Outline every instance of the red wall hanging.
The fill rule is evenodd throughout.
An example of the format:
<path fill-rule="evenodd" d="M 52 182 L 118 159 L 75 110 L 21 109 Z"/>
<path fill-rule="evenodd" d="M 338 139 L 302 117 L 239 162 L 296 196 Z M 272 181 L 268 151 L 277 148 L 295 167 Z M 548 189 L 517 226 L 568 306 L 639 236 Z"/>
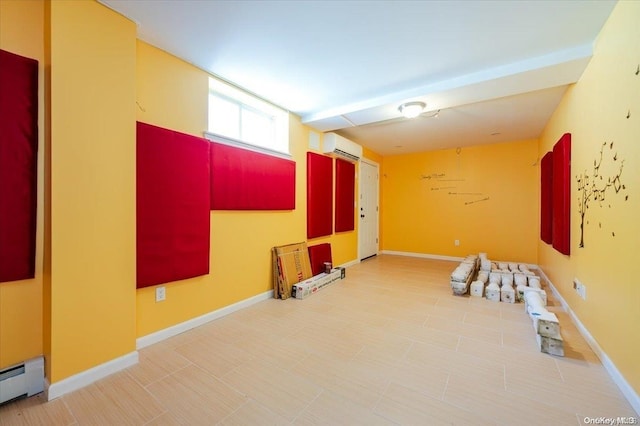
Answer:
<path fill-rule="evenodd" d="M 211 210 L 295 210 L 295 171 L 296 165 L 294 161 L 223 144 L 213 142 L 211 146 Z"/>
<path fill-rule="evenodd" d="M 331 262 L 333 267 L 332 258 L 331 245 L 328 243 L 324 243 L 313 246 L 308 246 L 309 257 L 313 275 L 317 275 L 325 271 L 325 262 Z"/>
<path fill-rule="evenodd" d="M 332 220 L 333 222 L 333 158 L 309 152 L 307 154 L 307 238 L 310 239 L 327 235 L 331 235 L 333 231 Z"/>
<path fill-rule="evenodd" d="M 0 282 L 12 281 L 33 278 L 35 274 L 36 215 L 37 203 L 38 98 L 38 62 L 0 49 Z"/>
<path fill-rule="evenodd" d="M 351 231 L 355 229 L 355 222 L 354 218 L 355 210 L 355 164 L 341 159 L 336 159 L 335 208 L 335 231 L 340 232 Z"/>
<path fill-rule="evenodd" d="M 552 226 L 553 212 L 552 208 L 553 182 L 553 152 L 548 152 L 543 157 L 541 161 L 541 188 L 540 211 L 540 237 L 546 244 L 552 244 Z"/>
<path fill-rule="evenodd" d="M 143 123 L 137 122 L 137 288 L 139 288 L 209 274 L 210 227 L 209 148 L 210 142 L 204 139 Z"/>
<path fill-rule="evenodd" d="M 570 212 L 571 180 L 570 176 L 571 170 L 571 133 L 565 133 L 554 146 L 553 151 L 553 170 L 552 174 L 553 190 L 552 201 L 553 205 L 552 210 L 552 244 L 555 249 L 561 253 L 566 255 L 570 255 Z"/>

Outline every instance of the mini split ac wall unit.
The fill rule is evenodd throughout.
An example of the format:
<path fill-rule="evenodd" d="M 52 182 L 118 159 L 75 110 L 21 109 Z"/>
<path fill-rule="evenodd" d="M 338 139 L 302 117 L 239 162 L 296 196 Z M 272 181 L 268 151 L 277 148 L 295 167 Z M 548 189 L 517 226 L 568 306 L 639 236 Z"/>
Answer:
<path fill-rule="evenodd" d="M 363 150 L 361 146 L 335 133 L 324 133 L 323 152 L 333 155 L 333 156 L 345 159 L 349 161 L 356 162 L 362 157 Z"/>

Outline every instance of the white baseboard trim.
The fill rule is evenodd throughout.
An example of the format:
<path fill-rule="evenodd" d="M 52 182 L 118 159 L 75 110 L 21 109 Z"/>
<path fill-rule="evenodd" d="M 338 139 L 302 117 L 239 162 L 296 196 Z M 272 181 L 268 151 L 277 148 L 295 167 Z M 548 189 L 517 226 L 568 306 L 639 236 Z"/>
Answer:
<path fill-rule="evenodd" d="M 269 291 L 259 294 L 200 316 L 169 327 L 141 337 L 136 340 L 136 348 L 141 349 L 202 325 L 259 302 L 273 298 L 273 289 Z"/>
<path fill-rule="evenodd" d="M 384 250 L 380 252 L 383 254 L 405 256 L 423 258 L 433 259 L 437 260 L 456 261 L 461 261 L 465 259 L 462 257 L 458 257 L 438 255 L 430 254 L 409 252 L 388 250 Z"/>
<path fill-rule="evenodd" d="M 338 266 L 346 268 L 353 266 L 361 262 L 359 261 L 361 260 L 354 259 L 354 260 L 344 263 Z"/>
<path fill-rule="evenodd" d="M 45 389 L 46 399 L 50 401 L 61 396 L 89 385 L 105 377 L 125 369 L 138 363 L 139 358 L 137 350 L 76 374 L 53 384 L 49 384 L 48 379 L 45 379 Z"/>
<path fill-rule="evenodd" d="M 540 267 L 536 267 L 539 273 L 548 284 L 554 296 L 561 304 L 563 308 L 569 315 L 583 337 L 594 352 L 598 356 L 604 367 L 614 382 L 619 388 L 634 410 L 640 417 L 640 396 L 636 393 L 634 389 L 627 381 L 612 361 L 600 346 L 570 307 L 566 301 L 558 291 Z"/>

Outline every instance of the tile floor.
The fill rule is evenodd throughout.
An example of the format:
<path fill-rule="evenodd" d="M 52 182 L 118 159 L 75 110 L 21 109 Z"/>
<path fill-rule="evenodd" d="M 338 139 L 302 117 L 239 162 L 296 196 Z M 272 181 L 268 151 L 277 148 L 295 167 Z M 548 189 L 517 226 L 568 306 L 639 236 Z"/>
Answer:
<path fill-rule="evenodd" d="M 456 262 L 383 255 L 348 268 L 347 278 L 304 300 L 268 300 L 141 350 L 139 364 L 91 385 L 47 403 L 42 396 L 20 400 L 0 407 L 0 425 L 421 425 L 583 425 L 585 417 L 638 417 L 552 295 L 549 309 L 558 314 L 565 343 L 565 357 L 554 357 L 537 351 L 534 331 L 521 303 L 513 305 L 451 295 L 448 278 Z"/>

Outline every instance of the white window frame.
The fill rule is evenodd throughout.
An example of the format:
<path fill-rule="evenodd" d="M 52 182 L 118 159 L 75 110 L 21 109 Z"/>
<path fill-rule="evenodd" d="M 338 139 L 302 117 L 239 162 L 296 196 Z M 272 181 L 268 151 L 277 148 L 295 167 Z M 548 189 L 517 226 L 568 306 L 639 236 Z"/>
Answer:
<path fill-rule="evenodd" d="M 219 134 L 212 131 L 210 111 L 208 119 L 208 131 L 204 132 L 204 136 L 209 140 L 285 158 L 291 158 L 289 146 L 289 117 L 288 112 L 265 101 L 255 96 L 241 90 L 221 80 L 210 77 L 208 103 L 210 108 L 211 100 L 211 95 L 238 106 L 238 132 L 239 138 L 230 137 L 229 135 Z M 242 137 L 243 129 L 242 114 L 243 110 L 258 114 L 271 120 L 271 134 L 266 144 L 257 144 Z"/>

